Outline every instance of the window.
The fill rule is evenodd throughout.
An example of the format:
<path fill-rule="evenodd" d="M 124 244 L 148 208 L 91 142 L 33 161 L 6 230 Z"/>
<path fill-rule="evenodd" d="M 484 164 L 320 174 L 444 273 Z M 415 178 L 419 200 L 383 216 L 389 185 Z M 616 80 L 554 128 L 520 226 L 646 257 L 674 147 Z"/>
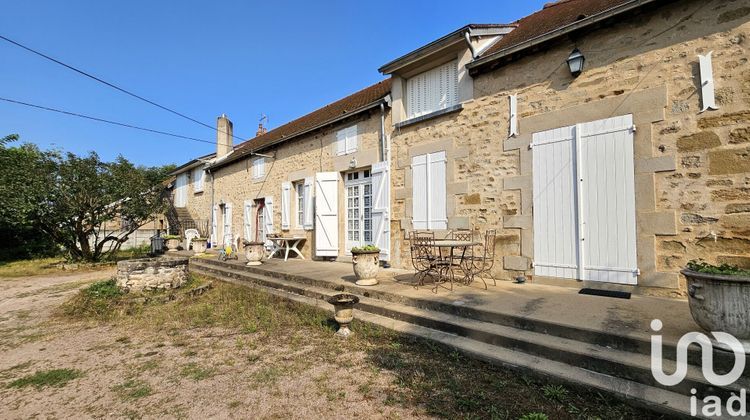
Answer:
<path fill-rule="evenodd" d="M 203 190 L 204 173 L 205 171 L 201 168 L 196 168 L 193 172 L 193 185 L 194 193 L 202 192 Z"/>
<path fill-rule="evenodd" d="M 252 171 L 254 179 L 259 179 L 265 176 L 265 157 L 258 157 L 252 161 Z"/>
<path fill-rule="evenodd" d="M 446 155 L 445 151 L 431 153 L 412 157 L 412 186 L 413 196 L 412 205 L 413 229 L 447 230 L 446 199 Z"/>
<path fill-rule="evenodd" d="M 353 125 L 353 126 L 343 129 L 337 132 L 336 139 L 336 147 L 337 155 L 343 155 L 353 153 L 357 151 L 358 145 L 358 129 L 357 125 Z"/>
<path fill-rule="evenodd" d="M 407 118 L 414 118 L 450 107 L 458 103 L 458 75 L 457 60 L 455 60 L 407 79 L 406 92 Z"/>
<path fill-rule="evenodd" d="M 296 210 L 296 224 L 297 228 L 301 229 L 304 225 L 304 184 L 302 181 L 294 183 L 294 187 L 296 194 L 296 201 L 297 205 Z"/>

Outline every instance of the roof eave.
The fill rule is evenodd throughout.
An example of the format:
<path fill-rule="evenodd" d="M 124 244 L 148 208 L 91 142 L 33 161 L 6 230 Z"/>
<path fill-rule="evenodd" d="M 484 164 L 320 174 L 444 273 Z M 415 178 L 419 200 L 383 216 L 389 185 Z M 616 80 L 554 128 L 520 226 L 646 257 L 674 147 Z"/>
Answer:
<path fill-rule="evenodd" d="M 600 22 L 620 14 L 636 9 L 645 5 L 657 2 L 661 0 L 632 0 L 628 2 L 564 26 L 531 39 L 496 52 L 488 56 L 477 59 L 466 65 L 472 74 L 480 73 L 482 67 L 517 53 L 568 34 L 574 31 Z"/>

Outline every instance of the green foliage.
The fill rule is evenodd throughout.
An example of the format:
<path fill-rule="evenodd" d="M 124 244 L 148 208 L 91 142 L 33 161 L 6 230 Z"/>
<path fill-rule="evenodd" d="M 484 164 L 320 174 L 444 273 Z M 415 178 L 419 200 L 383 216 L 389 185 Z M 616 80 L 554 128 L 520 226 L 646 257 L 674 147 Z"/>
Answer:
<path fill-rule="evenodd" d="M 53 151 L 42 151 L 34 145 L 24 144 L 13 148 L 5 145 L 18 136 L 4 138 L 0 143 L 0 236 L 5 242 L 21 248 L 16 254 L 31 255 L 34 249 L 24 249 L 24 243 L 54 251 L 62 247 L 73 260 L 98 261 L 112 253 L 116 253 L 132 232 L 150 220 L 153 215 L 163 211 L 165 203 L 163 181 L 172 167 L 148 167 L 136 166 L 120 155 L 114 162 L 102 162 L 96 152 L 81 156 Z"/>
<path fill-rule="evenodd" d="M 93 284 L 84 290 L 83 292 L 90 297 L 96 299 L 110 299 L 118 297 L 122 295 L 123 293 L 116 284 L 115 279 L 110 279 L 108 280 L 100 281 Z"/>
<path fill-rule="evenodd" d="M 550 384 L 543 386 L 542 390 L 545 397 L 559 402 L 563 402 L 567 399 L 568 395 L 567 389 L 560 385 Z"/>
<path fill-rule="evenodd" d="M 712 265 L 702 260 L 693 260 L 687 263 L 687 268 L 690 270 L 702 273 L 735 276 L 750 277 L 750 270 L 741 269 L 739 267 L 727 264 L 716 265 Z"/>
<path fill-rule="evenodd" d="M 351 250 L 352 253 L 373 252 L 380 252 L 380 250 L 377 246 L 373 245 L 365 245 L 367 246 L 359 247 L 353 247 Z"/>
<path fill-rule="evenodd" d="M 180 239 L 182 238 L 178 235 L 164 235 L 161 237 L 165 240 L 176 239 Z"/>
<path fill-rule="evenodd" d="M 115 392 L 124 400 L 132 400 L 142 398 L 151 395 L 153 392 L 149 384 L 139 380 L 130 379 L 121 384 L 114 387 L 111 389 Z"/>
<path fill-rule="evenodd" d="M 82 376 L 83 372 L 73 369 L 54 369 L 52 370 L 40 371 L 13 381 L 8 384 L 8 387 L 22 388 L 25 387 L 32 386 L 39 389 L 49 386 L 54 387 L 61 387 L 73 380 Z"/>
<path fill-rule="evenodd" d="M 539 413 L 535 412 L 536 413 L 530 413 L 526 414 L 519 418 L 519 420 L 549 420 L 549 419 L 547 415 L 543 413 Z"/>

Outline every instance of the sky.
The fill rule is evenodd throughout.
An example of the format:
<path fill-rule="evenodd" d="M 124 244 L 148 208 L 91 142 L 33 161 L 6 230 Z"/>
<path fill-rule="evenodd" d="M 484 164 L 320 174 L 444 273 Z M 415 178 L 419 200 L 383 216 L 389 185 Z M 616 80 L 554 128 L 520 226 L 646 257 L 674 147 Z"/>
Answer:
<path fill-rule="evenodd" d="M 218 116 L 225 113 L 234 123 L 234 134 L 243 139 L 253 138 L 261 115 L 267 115 L 270 130 L 385 78 L 376 70 L 385 63 L 470 23 L 510 23 L 541 8 L 545 1 L 369 1 L 174 1 L 24 1 L 4 2 L 0 16 L 0 34 L 132 92 L 214 127 Z M 0 39 L 0 97 L 40 105 L 215 142 L 217 132 L 131 97 L 42 58 Z M 106 161 L 121 155 L 140 165 L 182 164 L 195 157 L 215 152 L 215 145 L 154 134 L 30 108 L 0 101 L 0 137 L 13 133 L 21 135 L 21 141 L 34 143 L 45 149 L 56 149 L 81 154 L 95 151 Z"/>

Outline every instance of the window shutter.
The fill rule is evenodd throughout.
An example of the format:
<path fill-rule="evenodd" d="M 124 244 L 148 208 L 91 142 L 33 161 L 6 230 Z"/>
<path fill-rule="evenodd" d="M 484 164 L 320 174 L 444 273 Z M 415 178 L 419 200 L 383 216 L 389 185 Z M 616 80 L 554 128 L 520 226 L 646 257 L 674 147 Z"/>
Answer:
<path fill-rule="evenodd" d="M 346 137 L 347 135 L 346 130 L 339 130 L 336 134 L 336 154 L 338 155 L 342 155 L 346 154 Z"/>
<path fill-rule="evenodd" d="M 380 248 L 380 259 L 386 261 L 390 260 L 390 190 L 389 161 L 379 162 L 372 165 L 371 173 L 371 177 L 373 197 L 372 214 L 371 212 L 374 238 L 373 243 Z"/>
<path fill-rule="evenodd" d="M 281 208 L 282 215 L 281 226 L 282 230 L 290 230 L 290 212 L 291 190 L 291 182 L 282 182 Z"/>
<path fill-rule="evenodd" d="M 218 227 L 217 216 L 219 205 L 214 205 L 212 210 L 211 219 L 211 238 L 210 238 L 212 246 L 216 247 L 217 243 L 217 235 Z"/>
<path fill-rule="evenodd" d="M 315 175 L 315 215 L 316 219 L 315 228 L 315 246 L 316 256 L 330 256 L 334 257 L 338 256 L 338 180 L 339 174 L 336 172 L 322 172 Z"/>
<path fill-rule="evenodd" d="M 304 206 L 304 230 L 312 230 L 314 226 L 314 221 L 313 216 L 314 212 L 313 195 L 312 189 L 313 183 L 313 177 L 306 177 L 304 180 L 304 188 L 303 186 L 304 196 L 303 200 Z"/>
<path fill-rule="evenodd" d="M 420 155 L 412 157 L 412 189 L 413 193 L 412 202 L 412 215 L 413 229 L 418 230 L 428 229 L 427 204 L 428 206 L 427 183 L 427 155 Z"/>
<path fill-rule="evenodd" d="M 357 124 L 353 126 L 346 129 L 347 133 L 346 140 L 346 153 L 353 153 L 357 151 L 358 145 L 358 129 Z"/>
<path fill-rule="evenodd" d="M 248 241 L 253 241 L 252 230 L 252 226 L 254 221 L 253 214 L 253 201 L 249 200 L 244 201 L 243 209 L 244 233 L 244 239 Z"/>
<path fill-rule="evenodd" d="M 446 177 L 446 154 L 444 150 L 439 152 L 433 153 L 427 155 L 428 177 L 428 227 L 432 230 L 440 230 L 447 229 L 447 201 L 446 192 L 447 188 Z"/>
<path fill-rule="evenodd" d="M 408 118 L 413 118 L 417 117 L 450 107 L 458 103 L 458 68 L 457 59 L 450 62 L 414 76 L 406 81 L 406 96 L 407 112 Z"/>
<path fill-rule="evenodd" d="M 272 196 L 268 196 L 264 198 L 264 205 L 263 212 L 265 227 L 265 231 L 267 235 L 274 234 L 273 215 L 273 200 Z M 266 246 L 271 246 L 272 242 L 266 239 Z"/>
<path fill-rule="evenodd" d="M 227 228 L 224 234 L 224 244 L 227 245 L 227 244 L 231 245 L 234 238 L 232 228 L 232 207 L 231 203 L 225 203 L 226 213 L 226 219 L 227 219 L 224 223 Z"/>

